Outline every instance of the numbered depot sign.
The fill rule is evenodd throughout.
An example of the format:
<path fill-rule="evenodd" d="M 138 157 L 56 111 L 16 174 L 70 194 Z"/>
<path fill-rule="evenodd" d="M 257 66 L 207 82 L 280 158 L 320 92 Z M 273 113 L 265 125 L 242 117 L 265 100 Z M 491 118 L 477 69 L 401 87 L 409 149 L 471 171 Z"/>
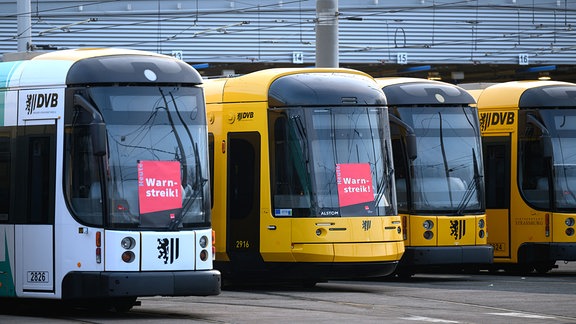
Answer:
<path fill-rule="evenodd" d="M 293 52 L 292 54 L 292 58 L 293 64 L 302 64 L 304 63 L 303 52 Z"/>
<path fill-rule="evenodd" d="M 518 55 L 518 61 L 519 65 L 529 65 L 529 55 L 524 53 Z"/>
<path fill-rule="evenodd" d="M 340 212 L 342 216 L 347 215 L 371 215 L 375 214 L 375 208 L 373 187 L 373 183 L 369 163 L 350 163 L 346 164 L 336 164 L 336 174 Z"/>
<path fill-rule="evenodd" d="M 180 162 L 176 161 L 140 161 L 138 164 L 138 184 L 139 206 L 141 217 L 141 223 L 145 226 L 151 226 L 165 224 L 178 217 L 182 207 L 182 191 L 180 171 Z"/>
<path fill-rule="evenodd" d="M 408 62 L 408 53 L 403 52 L 401 53 L 397 53 L 397 64 L 407 64 Z"/>
<path fill-rule="evenodd" d="M 180 60 L 183 60 L 183 51 L 179 50 L 174 50 L 171 52 L 171 56 Z"/>

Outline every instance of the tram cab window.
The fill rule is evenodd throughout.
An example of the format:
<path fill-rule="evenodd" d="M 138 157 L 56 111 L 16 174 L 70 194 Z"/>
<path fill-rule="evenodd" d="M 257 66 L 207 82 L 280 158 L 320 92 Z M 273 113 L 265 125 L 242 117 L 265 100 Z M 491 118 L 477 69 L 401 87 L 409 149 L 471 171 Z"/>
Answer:
<path fill-rule="evenodd" d="M 519 134 L 519 184 L 525 198 L 528 202 L 536 207 L 545 208 L 549 208 L 550 204 L 548 183 L 549 175 L 548 159 L 544 157 L 543 150 L 542 135 L 541 130 L 527 123 L 524 134 Z"/>
<path fill-rule="evenodd" d="M 85 223 L 93 225 L 103 225 L 102 202 L 99 170 L 96 156 L 92 153 L 92 142 L 89 123 L 92 121 L 92 116 L 85 109 L 77 108 L 72 125 L 66 125 L 66 167 L 72 171 L 64 174 L 69 178 L 65 180 L 67 193 L 71 206 L 73 214 Z"/>
<path fill-rule="evenodd" d="M 407 168 L 408 160 L 404 153 L 405 151 L 399 127 L 391 123 L 392 142 L 393 152 L 400 152 L 393 155 L 395 172 L 394 172 L 397 194 L 398 210 L 405 213 L 409 213 L 408 192 L 408 180 L 406 176 L 408 171 Z"/>
<path fill-rule="evenodd" d="M 274 208 L 279 209 L 287 208 L 292 210 L 292 216 L 297 217 L 309 217 L 311 212 L 310 191 L 310 182 L 302 152 L 296 150 L 301 150 L 301 144 L 299 144 L 296 134 L 289 133 L 289 130 L 294 131 L 294 128 L 287 127 L 287 117 L 283 116 L 276 119 L 274 123 L 274 137 L 273 142 L 274 158 L 272 162 L 273 176 L 272 183 L 274 202 Z"/>

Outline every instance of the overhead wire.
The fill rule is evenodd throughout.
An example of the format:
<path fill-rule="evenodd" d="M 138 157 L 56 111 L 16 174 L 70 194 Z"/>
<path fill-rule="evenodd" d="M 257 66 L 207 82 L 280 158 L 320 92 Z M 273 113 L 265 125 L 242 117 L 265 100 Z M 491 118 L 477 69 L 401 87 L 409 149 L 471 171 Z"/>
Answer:
<path fill-rule="evenodd" d="M 126 43 L 122 46 L 136 46 L 154 42 L 158 43 L 156 48 L 160 49 L 163 43 L 178 39 L 183 40 L 199 37 L 209 37 L 211 33 L 201 31 L 189 34 L 187 32 L 198 26 L 197 21 L 202 17 L 212 17 L 216 15 L 224 15 L 229 13 L 257 11 L 259 20 L 262 8 L 277 6 L 277 3 L 266 5 L 255 5 L 223 10 L 217 10 L 201 13 L 197 5 L 193 13 L 188 12 L 176 13 L 172 12 L 163 16 L 161 14 L 160 1 L 158 0 L 158 6 L 155 19 L 143 19 L 128 23 L 124 22 L 104 25 L 100 24 L 93 26 L 80 27 L 70 31 L 70 33 L 79 33 L 92 30 L 105 30 L 120 27 L 143 25 L 154 23 L 158 24 L 157 38 L 153 40 Z M 402 12 L 408 12 L 416 10 L 433 10 L 435 14 L 440 9 L 446 8 L 469 7 L 469 0 L 440 3 L 433 1 L 431 5 L 424 5 L 420 7 L 395 7 L 380 11 L 362 13 L 361 18 L 366 19 L 373 17 L 388 16 Z M 286 1 L 284 5 L 298 3 L 298 21 L 274 26 L 261 24 L 254 28 L 233 31 L 227 30 L 227 34 L 239 33 L 248 31 L 260 33 L 262 31 L 276 28 L 297 27 L 301 44 L 311 44 L 303 41 L 303 26 L 309 25 L 312 32 L 314 19 L 306 21 L 302 20 L 302 3 L 310 1 L 307 0 Z M 476 46 L 485 41 L 494 41 L 494 37 L 482 39 L 477 37 L 477 30 L 472 30 L 474 37 L 470 40 L 461 40 L 438 42 L 433 38 L 431 44 L 415 44 L 411 45 L 405 44 L 402 48 L 434 47 L 457 44 L 462 45 Z M 161 24 L 173 21 L 186 22 L 186 19 L 193 19 L 190 25 L 169 36 L 161 37 Z M 77 7 L 78 5 L 70 5 L 57 8 L 51 8 L 40 10 L 36 2 L 35 17 L 40 18 L 46 23 L 47 18 L 42 16 L 46 13 L 53 13 L 58 11 Z M 125 13 L 106 13 L 106 17 L 128 17 L 133 18 L 144 17 L 153 17 L 152 13 L 133 12 Z M 556 13 L 557 9 L 549 7 L 537 6 L 534 2 L 532 6 L 499 6 L 499 7 L 519 10 L 523 9 L 534 10 L 552 11 Z M 343 51 L 361 51 L 368 50 L 372 51 L 383 50 L 389 51 L 391 45 L 386 46 L 366 46 L 362 49 L 352 49 Z M 515 36 L 521 41 L 522 37 L 529 37 L 524 34 L 535 28 L 521 30 L 519 26 Z M 557 36 L 566 31 L 555 29 L 549 32 L 539 32 L 543 35 Z M 106 0 L 81 4 L 87 6 L 116 2 L 112 0 Z M 355 6 L 340 7 L 340 16 L 344 12 L 354 10 Z M 476 0 L 476 10 L 483 8 L 495 8 L 492 6 L 480 6 Z M 558 51 L 574 50 L 573 46 L 556 49 Z M 279 41 L 269 40 L 263 40 L 259 38 L 259 42 L 277 43 Z M 17 13 L 0 16 L 5 18 L 19 16 Z M 566 17 L 568 11 L 575 11 L 567 7 L 566 1 L 564 7 Z M 49 20 L 53 21 L 57 17 L 63 17 L 54 13 Z M 205 30 L 212 31 L 220 29 L 213 27 Z M 350 16 L 339 18 L 345 21 Z M 365 7 L 355 9 L 368 10 Z M 13 40 L 13 36 L 4 40 Z M 476 14 L 476 20 L 478 20 L 478 14 Z M 433 23 L 436 24 L 436 16 Z M 573 34 L 569 30 L 568 35 Z M 369 9 L 373 11 L 374 7 Z"/>

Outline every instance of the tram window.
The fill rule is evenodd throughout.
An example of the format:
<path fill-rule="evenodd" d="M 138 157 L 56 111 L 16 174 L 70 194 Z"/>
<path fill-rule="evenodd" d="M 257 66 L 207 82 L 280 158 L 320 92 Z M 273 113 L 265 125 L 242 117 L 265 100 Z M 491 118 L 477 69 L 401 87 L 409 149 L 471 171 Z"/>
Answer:
<path fill-rule="evenodd" d="M 66 180 L 68 193 L 67 193 L 72 204 L 73 213 L 85 222 L 90 224 L 101 225 L 103 221 L 102 214 L 102 201 L 99 172 L 96 156 L 92 152 L 91 137 L 88 126 L 78 126 L 70 129 L 71 131 L 67 156 L 70 170 L 72 170 L 71 174 L 65 174 L 71 178 Z"/>
<path fill-rule="evenodd" d="M 50 197 L 50 193 L 54 191 L 50 187 L 50 172 L 49 168 L 50 148 L 49 138 L 45 137 L 31 137 L 29 143 L 29 183 L 30 201 L 35 202 L 30 204 L 29 219 L 29 223 L 47 223 L 50 217 L 47 213 L 50 209 L 49 206 L 51 201 Z"/>
<path fill-rule="evenodd" d="M 394 171 L 396 185 L 398 208 L 398 210 L 405 213 L 409 213 L 407 179 L 406 177 L 407 173 L 407 164 L 408 164 L 401 136 L 399 127 L 391 123 L 392 140 L 393 154 L 395 173 Z"/>
<path fill-rule="evenodd" d="M 274 202 L 274 209 L 282 209 L 291 210 L 293 217 L 309 217 L 311 214 L 310 191 L 310 182 L 303 155 L 301 145 L 296 135 L 288 132 L 294 130 L 294 128 L 287 127 L 287 118 L 283 116 L 276 119 L 274 123 L 274 138 L 272 142 L 274 144 L 271 148 L 274 157 L 271 162 L 273 179 L 272 183 Z"/>
<path fill-rule="evenodd" d="M 230 217 L 234 219 L 244 219 L 259 214 L 259 200 L 260 190 L 259 186 L 260 176 L 260 134 L 253 132 L 229 134 L 228 141 L 228 208 Z"/>
<path fill-rule="evenodd" d="M 527 200 L 536 206 L 544 208 L 548 208 L 549 204 L 549 197 L 548 178 L 546 172 L 547 168 L 545 158 L 537 152 L 538 148 L 541 146 L 539 142 L 522 141 L 520 146 L 523 153 L 520 163 L 521 183 L 521 188 Z"/>
<path fill-rule="evenodd" d="M 11 138 L 9 133 L 2 133 L 0 136 L 0 221 L 7 221 L 10 209 L 11 178 L 11 148 L 10 144 Z"/>
<path fill-rule="evenodd" d="M 509 169 L 509 160 L 507 157 L 509 146 L 504 143 L 490 141 L 486 139 L 483 147 L 484 153 L 485 182 L 486 202 L 487 208 L 492 209 L 505 209 L 509 208 Z M 505 137 L 504 141 L 509 141 L 509 139 Z"/>
<path fill-rule="evenodd" d="M 211 208 L 215 207 L 214 206 L 214 152 L 215 154 L 214 149 L 215 149 L 214 144 L 214 134 L 212 133 L 208 133 L 208 137 L 209 157 L 209 174 L 210 184 L 211 204 Z"/>
<path fill-rule="evenodd" d="M 51 224 L 54 220 L 54 204 L 55 162 L 55 150 L 54 141 L 56 129 L 55 125 L 41 125 L 36 126 L 26 126 L 17 128 L 17 138 L 16 165 L 15 163 L 17 181 L 15 185 L 16 190 L 15 194 L 16 198 L 14 216 L 14 223 L 37 224 Z"/>
<path fill-rule="evenodd" d="M 527 127 L 525 135 L 519 138 L 519 172 L 521 189 L 527 201 L 537 207 L 545 208 L 549 208 L 550 204 L 548 182 L 548 171 L 547 160 L 543 155 L 543 145 L 540 139 L 541 133 L 539 129 Z"/>

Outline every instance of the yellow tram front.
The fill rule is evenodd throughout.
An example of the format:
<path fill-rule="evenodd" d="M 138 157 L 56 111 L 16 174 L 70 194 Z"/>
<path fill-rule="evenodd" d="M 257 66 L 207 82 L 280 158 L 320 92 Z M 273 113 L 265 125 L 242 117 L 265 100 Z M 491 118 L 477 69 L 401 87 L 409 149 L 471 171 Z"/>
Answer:
<path fill-rule="evenodd" d="M 437 268 L 450 269 L 470 268 L 493 263 L 493 248 L 487 242 L 488 236 L 486 222 L 481 142 L 478 118 L 474 98 L 460 87 L 443 82 L 416 78 L 399 78 L 393 77 L 376 79 L 386 95 L 391 115 L 394 158 L 399 213 L 402 217 L 406 250 L 397 269 L 397 274 L 404 276 Z"/>
<path fill-rule="evenodd" d="M 358 71 L 342 69 L 269 69 L 239 77 L 207 81 L 205 85 L 209 123 L 209 137 L 213 151 L 213 224 L 219 238 L 216 247 L 216 265 L 226 278 L 244 278 L 261 279 L 269 277 L 276 281 L 290 279 L 312 282 L 333 278 L 383 276 L 393 272 L 404 250 L 401 225 L 397 212 L 387 108 L 385 97 L 372 78 Z"/>
<path fill-rule="evenodd" d="M 483 90 L 470 91 L 477 97 L 481 125 L 486 175 L 487 220 L 491 230 L 488 240 L 494 247 L 494 268 L 516 271 L 545 273 L 554 268 L 557 261 L 576 261 L 575 213 L 576 209 L 576 84 L 556 81 L 519 81 L 492 85 Z"/>

